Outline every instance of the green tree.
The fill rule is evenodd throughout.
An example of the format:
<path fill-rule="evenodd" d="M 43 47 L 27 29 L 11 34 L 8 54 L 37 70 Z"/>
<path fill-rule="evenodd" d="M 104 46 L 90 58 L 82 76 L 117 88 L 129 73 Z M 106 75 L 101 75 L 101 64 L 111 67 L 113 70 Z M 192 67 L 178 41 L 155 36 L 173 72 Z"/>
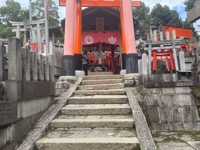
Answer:
<path fill-rule="evenodd" d="M 9 21 L 23 21 L 23 20 L 28 18 L 28 10 L 22 9 L 20 3 L 16 2 L 13 0 L 8 0 L 4 3 L 7 5 L 0 7 L 0 24 L 9 25 Z"/>
<path fill-rule="evenodd" d="M 195 5 L 197 0 L 185 0 L 184 3 L 186 7 L 185 8 L 186 11 L 188 11 L 192 9 Z"/>
<path fill-rule="evenodd" d="M 165 5 L 163 6 L 160 4 L 156 4 L 153 8 L 151 13 L 151 17 L 153 22 L 156 26 L 160 25 L 164 25 L 164 26 L 168 24 L 169 22 L 175 18 L 179 18 L 179 14 L 176 12 L 178 11 L 172 10 L 171 11 L 169 7 Z"/>
<path fill-rule="evenodd" d="M 11 21 L 23 21 L 24 19 L 28 19 L 28 13 L 29 15 L 28 10 L 24 9 L 22 9 L 20 3 L 16 2 L 13 0 L 8 0 L 6 1 L 4 6 L 0 7 L 0 38 L 5 38 L 9 37 L 14 36 L 14 33 L 12 33 L 12 28 L 10 23 L 8 22 Z"/>
<path fill-rule="evenodd" d="M 54 0 L 48 0 L 49 10 L 49 25 L 50 27 L 54 27 L 59 25 L 59 18 L 58 11 L 58 7 L 55 3 Z M 34 20 L 39 19 L 45 18 L 44 17 L 44 0 L 36 0 L 36 1 L 32 3 L 33 17 Z"/>
<path fill-rule="evenodd" d="M 142 6 L 134 9 L 133 10 L 134 24 L 135 28 L 136 38 L 137 39 L 141 37 L 143 38 L 141 39 L 146 39 L 146 35 L 148 32 L 148 28 L 150 20 L 150 8 L 147 6 L 142 2 L 141 5 Z"/>

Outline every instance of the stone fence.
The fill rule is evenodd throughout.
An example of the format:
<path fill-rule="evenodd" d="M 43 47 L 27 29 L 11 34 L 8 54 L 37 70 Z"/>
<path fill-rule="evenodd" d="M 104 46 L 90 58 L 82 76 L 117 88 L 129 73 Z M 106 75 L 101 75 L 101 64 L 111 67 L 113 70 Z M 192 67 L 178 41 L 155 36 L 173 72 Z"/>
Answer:
<path fill-rule="evenodd" d="M 14 149 L 15 146 L 19 144 L 24 137 L 30 130 L 31 128 L 38 120 L 44 113 L 54 102 L 53 95 L 54 97 L 54 83 L 55 77 L 59 77 L 59 73 L 61 69 L 63 49 L 59 47 L 53 47 L 50 42 L 51 49 L 47 55 L 37 53 L 32 51 L 27 47 L 21 48 L 21 44 L 19 39 L 15 38 L 8 39 L 8 44 L 7 49 L 4 43 L 0 42 L 0 149 L 6 148 L 4 149 Z"/>

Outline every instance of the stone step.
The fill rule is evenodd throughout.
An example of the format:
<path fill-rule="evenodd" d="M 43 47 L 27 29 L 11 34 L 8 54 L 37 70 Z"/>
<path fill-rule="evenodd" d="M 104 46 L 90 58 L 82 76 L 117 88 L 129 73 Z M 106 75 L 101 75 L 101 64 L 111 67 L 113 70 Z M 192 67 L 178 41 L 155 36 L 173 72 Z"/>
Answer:
<path fill-rule="evenodd" d="M 137 138 L 136 137 L 132 137 L 130 138 L 43 138 L 36 142 L 36 146 L 38 150 L 134 150 L 138 149 L 139 145 L 139 142 Z"/>
<path fill-rule="evenodd" d="M 127 104 L 99 104 L 95 105 L 68 105 L 61 109 L 61 114 L 72 115 L 122 115 L 131 114 L 131 109 L 129 105 Z"/>
<path fill-rule="evenodd" d="M 93 95 L 125 95 L 126 93 L 124 89 L 113 89 L 109 90 L 78 90 L 73 93 L 76 95 L 86 95 L 84 96 Z"/>
<path fill-rule="evenodd" d="M 124 84 L 122 83 L 119 83 L 115 84 L 107 84 L 93 85 L 83 85 L 78 87 L 78 90 L 102 90 L 117 89 L 123 89 L 124 88 Z"/>
<path fill-rule="evenodd" d="M 106 84 L 113 84 L 122 83 L 123 81 L 123 79 L 106 79 L 102 80 L 84 80 L 82 81 L 82 85 L 91 85 Z"/>
<path fill-rule="evenodd" d="M 109 118 L 107 119 L 101 119 L 96 117 L 98 116 L 88 116 L 87 119 L 76 119 L 78 118 L 71 119 L 55 119 L 50 123 L 50 127 L 53 128 L 103 128 L 101 127 L 108 128 L 132 128 L 134 126 L 134 122 L 132 118 L 114 119 Z M 65 117 L 67 118 L 67 116 Z"/>
<path fill-rule="evenodd" d="M 123 79 L 124 77 L 124 75 L 92 75 L 90 76 L 86 76 L 82 79 L 85 80 L 97 80 L 110 79 Z"/>
<path fill-rule="evenodd" d="M 68 99 L 68 104 L 124 104 L 128 103 L 128 99 L 126 95 L 96 95 L 92 96 L 75 96 Z"/>
<path fill-rule="evenodd" d="M 99 75 L 113 75 L 113 72 L 92 72 L 88 71 L 88 76 Z"/>
<path fill-rule="evenodd" d="M 135 129 L 131 128 L 59 128 L 57 129 L 53 129 L 49 131 L 48 132 L 44 137 L 45 138 L 92 138 L 96 137 L 100 138 L 105 137 L 121 137 L 125 138 L 130 137 L 136 137 L 136 133 Z"/>

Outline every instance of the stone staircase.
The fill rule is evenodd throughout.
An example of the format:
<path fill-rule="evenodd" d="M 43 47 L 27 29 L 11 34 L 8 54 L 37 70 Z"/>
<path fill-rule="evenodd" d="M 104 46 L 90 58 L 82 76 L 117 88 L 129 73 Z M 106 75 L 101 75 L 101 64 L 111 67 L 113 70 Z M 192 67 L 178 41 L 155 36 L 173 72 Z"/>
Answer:
<path fill-rule="evenodd" d="M 50 123 L 50 129 L 45 136 L 36 142 L 36 146 L 38 150 L 130 150 L 139 149 L 139 143 L 134 126 L 134 121 L 132 116 L 131 109 L 128 103 L 128 99 L 125 92 L 123 82 L 123 76 L 119 75 L 95 75 L 91 76 L 88 76 L 83 79 L 82 83 L 74 93 L 72 97 L 68 99 L 68 104 L 62 108 L 60 116 L 59 116 Z"/>

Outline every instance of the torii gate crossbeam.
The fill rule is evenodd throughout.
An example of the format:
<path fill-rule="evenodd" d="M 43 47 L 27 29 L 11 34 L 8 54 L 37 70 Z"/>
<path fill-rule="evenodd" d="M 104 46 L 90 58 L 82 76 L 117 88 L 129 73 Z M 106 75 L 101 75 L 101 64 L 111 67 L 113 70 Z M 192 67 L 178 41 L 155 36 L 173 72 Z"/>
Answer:
<path fill-rule="evenodd" d="M 126 72 L 129 73 L 134 73 L 138 72 L 137 58 L 137 54 L 135 44 L 134 29 L 132 11 L 132 7 L 139 7 L 140 5 L 140 1 L 132 0 L 60 0 L 60 5 L 62 6 L 66 6 L 66 10 L 65 31 L 65 42 L 64 51 L 63 62 L 62 75 L 68 75 L 66 76 L 75 75 L 75 66 L 76 62 L 81 64 L 78 66 L 82 66 L 81 60 L 76 60 L 82 58 L 81 55 L 82 55 L 81 48 L 81 24 L 82 8 L 80 7 L 119 7 L 120 9 L 120 20 L 121 24 L 122 42 L 123 54 L 126 55 Z M 81 70 L 81 67 L 77 68 Z"/>
<path fill-rule="evenodd" d="M 120 4 L 121 0 L 81 0 L 81 3 L 82 7 L 120 7 Z M 140 0 L 139 1 L 135 0 L 132 0 L 131 4 L 133 8 L 134 7 L 139 7 L 141 4 Z M 66 0 L 60 0 L 59 3 L 60 6 L 66 6 Z"/>

